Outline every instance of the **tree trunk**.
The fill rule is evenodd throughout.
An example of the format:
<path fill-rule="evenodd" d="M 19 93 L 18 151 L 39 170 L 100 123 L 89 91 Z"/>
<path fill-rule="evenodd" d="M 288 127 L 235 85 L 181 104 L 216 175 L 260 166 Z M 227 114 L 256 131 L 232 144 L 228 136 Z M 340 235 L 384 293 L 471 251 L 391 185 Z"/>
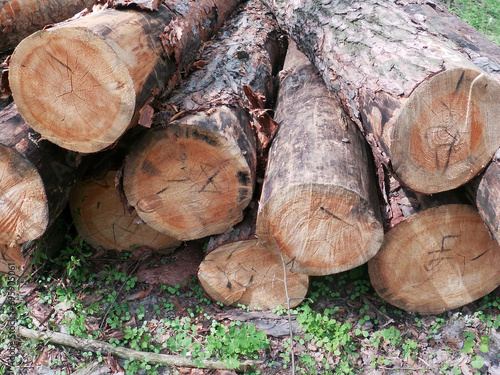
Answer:
<path fill-rule="evenodd" d="M 350 269 L 363 264 L 377 252 L 383 239 L 383 233 L 373 172 L 367 146 L 357 127 L 346 116 L 338 99 L 328 91 L 317 71 L 302 53 L 291 46 L 287 54 L 284 71 L 287 72 L 280 86 L 275 117 L 280 127 L 269 152 L 269 158 L 257 220 L 257 236 L 272 249 L 276 248 L 276 241 L 287 262 L 292 262 L 292 271 L 313 275 L 326 275 Z"/>
<path fill-rule="evenodd" d="M 269 98 L 280 49 L 279 33 L 276 23 L 264 13 L 264 8 L 251 1 L 248 6 L 229 20 L 226 27 L 201 56 L 201 61 L 208 64 L 192 74 L 175 95 L 164 104 L 164 109 L 155 116 L 154 125 L 158 128 L 149 132 L 131 151 L 126 160 L 124 175 L 124 190 L 130 204 L 135 207 L 140 217 L 155 229 L 182 240 L 190 240 L 229 231 L 233 225 L 242 220 L 244 210 L 251 200 L 254 189 L 256 169 L 256 151 L 255 138 L 251 126 L 250 108 L 242 88 L 246 85 L 258 97 Z"/>
<path fill-rule="evenodd" d="M 455 192 L 450 192 L 429 196 L 414 194 L 402 188 L 396 188 L 390 194 L 392 213 L 399 212 L 391 218 L 391 229 L 387 232 L 380 250 L 368 263 L 369 274 L 372 285 L 382 298 L 393 305 L 404 310 L 424 314 L 438 314 L 462 306 L 487 294 L 500 285 L 500 271 L 496 265 L 500 260 L 500 247 L 496 241 L 490 237 L 489 232 L 475 208 L 462 202 L 466 201 Z"/>
<path fill-rule="evenodd" d="M 84 180 L 78 183 L 70 199 L 70 207 L 73 220 L 80 236 L 93 247 L 101 247 L 105 249 L 132 250 L 142 247 L 152 250 L 172 249 L 180 244 L 180 242 L 151 228 L 140 219 L 134 209 L 130 213 L 120 199 L 115 186 L 116 171 L 109 171 L 101 180 L 90 179 Z"/>
<path fill-rule="evenodd" d="M 420 17 L 412 17 L 399 2 L 374 0 L 366 1 L 325 1 L 301 0 L 290 2 L 275 0 L 263 0 L 275 14 L 282 25 L 321 72 L 330 89 L 339 90 L 352 119 L 362 128 L 377 157 L 411 189 L 425 193 L 434 193 L 458 187 L 471 179 L 484 168 L 500 144 L 500 107 L 496 104 L 500 93 L 500 84 L 487 73 L 474 65 L 453 41 L 425 30 L 420 24 Z"/>
<path fill-rule="evenodd" d="M 94 12 L 88 15 L 33 34 L 22 41 L 14 51 L 10 64 L 9 80 L 14 98 L 24 119 L 46 139 L 65 148 L 85 153 L 100 151 L 114 144 L 128 128 L 136 124 L 139 119 L 141 109 L 157 95 L 167 92 L 174 86 L 180 73 L 189 68 L 204 41 L 211 37 L 240 0 L 209 0 L 197 1 L 179 0 L 166 2 L 153 12 L 109 9 Z"/>
<path fill-rule="evenodd" d="M 295 307 L 303 301 L 307 292 L 309 280 L 307 275 L 286 271 L 287 291 L 285 291 L 284 274 L 284 264 L 269 249 L 265 247 L 256 239 L 251 239 L 226 244 L 209 253 L 201 264 L 198 273 L 198 278 L 203 289 L 209 294 L 211 298 L 226 305 L 233 305 L 242 304 L 252 308 L 271 309 L 281 305 L 287 306 L 287 294 L 290 299 L 290 307 Z"/>
<path fill-rule="evenodd" d="M 0 126 L 2 130 L 0 134 L 0 167 L 1 171 L 0 188 L 1 193 L 0 218 L 0 244 L 6 244 L 10 246 L 39 238 L 47 228 L 59 215 L 66 206 L 72 189 L 83 172 L 85 165 L 81 156 L 73 152 L 61 148 L 47 141 L 40 139 L 40 135 L 33 131 L 17 112 L 16 104 L 12 103 L 0 113 Z"/>
<path fill-rule="evenodd" d="M 44 0 L 40 1 L 30 0 L 2 0 L 0 3 L 0 52 L 14 47 L 24 38 L 36 31 L 41 29 L 45 26 L 66 20 L 87 7 L 91 7 L 94 3 L 94 0 Z"/>

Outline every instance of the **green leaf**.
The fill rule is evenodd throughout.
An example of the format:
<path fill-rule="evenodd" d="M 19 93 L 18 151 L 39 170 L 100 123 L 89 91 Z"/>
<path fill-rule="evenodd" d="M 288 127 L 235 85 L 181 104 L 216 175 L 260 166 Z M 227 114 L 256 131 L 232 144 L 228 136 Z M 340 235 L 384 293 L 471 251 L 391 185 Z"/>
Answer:
<path fill-rule="evenodd" d="M 482 357 L 476 355 L 476 356 L 473 357 L 471 362 L 470 363 L 470 364 L 473 368 L 478 369 L 482 368 L 484 365 L 484 361 Z"/>

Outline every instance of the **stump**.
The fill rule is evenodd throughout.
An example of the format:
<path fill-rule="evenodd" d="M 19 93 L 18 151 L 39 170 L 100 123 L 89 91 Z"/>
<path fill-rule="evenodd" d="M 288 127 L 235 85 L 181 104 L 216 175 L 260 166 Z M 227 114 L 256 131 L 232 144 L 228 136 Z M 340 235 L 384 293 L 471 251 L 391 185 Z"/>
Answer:
<path fill-rule="evenodd" d="M 151 250 L 172 249 L 178 246 L 180 242 L 151 228 L 139 218 L 135 210 L 128 211 L 121 201 L 115 186 L 116 171 L 109 171 L 103 179 L 98 180 L 90 179 L 79 182 L 71 196 L 70 203 L 71 212 L 75 226 L 82 239 L 96 248 L 123 250 L 133 250 L 140 247 L 147 248 Z"/>
<path fill-rule="evenodd" d="M 271 249 L 275 249 L 277 243 L 292 271 L 312 275 L 325 275 L 343 271 L 359 266 L 374 256 L 382 243 L 383 231 L 377 197 L 377 191 L 367 145 L 355 124 L 346 116 L 337 97 L 328 91 L 317 71 L 302 53 L 292 46 L 287 53 L 284 70 L 287 74 L 282 80 L 278 97 L 275 117 L 280 127 L 269 152 L 269 160 L 263 187 L 257 221 L 257 236 Z"/>

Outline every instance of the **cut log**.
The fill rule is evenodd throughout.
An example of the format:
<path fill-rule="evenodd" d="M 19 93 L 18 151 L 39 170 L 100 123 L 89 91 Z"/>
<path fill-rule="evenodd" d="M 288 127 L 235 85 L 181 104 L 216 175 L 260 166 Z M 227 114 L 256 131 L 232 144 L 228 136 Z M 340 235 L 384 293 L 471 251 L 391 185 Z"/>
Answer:
<path fill-rule="evenodd" d="M 374 288 L 383 299 L 395 306 L 404 310 L 424 314 L 438 314 L 467 304 L 487 294 L 500 285 L 500 269 L 496 266 L 500 260 L 500 246 L 490 235 L 477 211 L 472 205 L 466 204 L 454 193 L 437 194 L 433 197 L 410 194 L 406 194 L 401 188 L 392 193 L 393 206 L 399 206 L 399 214 L 393 218 L 393 228 L 389 230 L 378 254 L 367 263 L 371 282 Z"/>
<path fill-rule="evenodd" d="M 129 202 L 137 211 L 140 217 L 153 228 L 181 240 L 190 240 L 228 231 L 243 218 L 243 211 L 252 198 L 256 172 L 256 153 L 255 136 L 251 127 L 250 107 L 242 89 L 246 85 L 260 97 L 268 98 L 280 46 L 278 26 L 265 12 L 263 6 L 251 1 L 247 6 L 231 18 L 222 32 L 205 51 L 199 60 L 209 64 L 192 74 L 175 95 L 165 103 L 164 109 L 156 115 L 153 123 L 157 128 L 149 132 L 131 151 L 126 160 L 124 174 L 124 191 Z M 169 122 L 173 115 L 176 120 Z"/>
<path fill-rule="evenodd" d="M 63 21 L 71 17 L 87 7 L 91 7 L 95 0 L 44 0 L 40 1 L 30 0 L 2 0 L 0 3 L 0 52 L 14 47 L 24 38 L 48 25 Z"/>
<path fill-rule="evenodd" d="M 234 305 L 241 304 L 253 308 L 271 309 L 280 306 L 287 306 L 287 292 L 290 299 L 290 307 L 295 307 L 303 301 L 307 292 L 309 279 L 307 275 L 286 271 L 287 291 L 285 291 L 284 274 L 284 264 L 276 258 L 272 251 L 261 245 L 257 239 L 234 242 L 223 245 L 207 255 L 201 264 L 198 273 L 198 278 L 203 289 L 216 301 L 228 305 Z"/>
<path fill-rule="evenodd" d="M 109 171 L 103 179 L 99 180 L 90 179 L 79 182 L 70 198 L 71 213 L 76 227 L 82 239 L 96 248 L 123 250 L 132 250 L 142 247 L 152 250 L 173 249 L 181 243 L 174 239 L 149 227 L 137 214 L 134 209 L 130 212 L 123 205 L 115 187 L 115 181 L 116 171 Z"/>
<path fill-rule="evenodd" d="M 210 0 L 196 1 L 180 0 L 175 2 L 167 1 L 154 12 L 106 9 L 71 21 L 61 23 L 49 29 L 37 32 L 26 38 L 15 49 L 10 63 L 9 80 L 14 99 L 24 119 L 45 138 L 62 147 L 79 152 L 88 153 L 100 151 L 115 143 L 127 129 L 139 122 L 140 110 L 158 94 L 168 92 L 175 84 L 179 75 L 193 63 L 199 48 L 218 28 L 240 0 Z"/>
<path fill-rule="evenodd" d="M 411 189 L 425 193 L 434 193 L 458 187 L 471 179 L 486 166 L 500 143 L 500 107 L 496 104 L 500 93 L 500 84 L 487 73 L 476 66 L 451 39 L 429 32 L 421 27 L 418 17 L 414 19 L 401 2 L 385 1 L 326 1 L 300 0 L 292 2 L 263 0 L 275 14 L 283 27 L 318 68 L 330 89 L 339 91 L 352 119 L 362 128 L 377 157 Z"/>
<path fill-rule="evenodd" d="M 313 275 L 326 275 L 354 268 L 368 261 L 379 250 L 383 237 L 383 231 L 377 197 L 377 191 L 367 145 L 356 126 L 345 114 L 340 103 L 333 93 L 329 93 L 317 71 L 302 53 L 290 46 L 285 62 L 286 77 L 282 80 L 278 97 L 275 120 L 281 125 L 269 152 L 269 158 L 257 220 L 257 236 L 271 249 L 276 249 L 276 242 L 287 263 L 292 262 L 292 271 Z"/>
<path fill-rule="evenodd" d="M 40 139 L 40 135 L 33 131 L 17 112 L 16 104 L 12 103 L 0 113 L 0 168 L 1 172 L 0 187 L 1 194 L 0 217 L 0 244 L 6 244 L 11 247 L 40 237 L 67 205 L 70 192 L 83 172 L 85 165 L 81 155 L 61 148 L 47 141 Z"/>

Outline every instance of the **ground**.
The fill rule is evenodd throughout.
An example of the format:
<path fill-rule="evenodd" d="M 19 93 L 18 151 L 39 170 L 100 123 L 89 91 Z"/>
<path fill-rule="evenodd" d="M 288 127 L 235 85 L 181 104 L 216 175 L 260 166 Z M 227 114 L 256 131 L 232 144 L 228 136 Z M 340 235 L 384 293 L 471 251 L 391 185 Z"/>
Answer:
<path fill-rule="evenodd" d="M 0 373 L 41 374 L 70 374 L 93 363 L 98 370 L 86 374 L 123 373 L 132 374 L 230 374 L 235 372 L 218 370 L 153 365 L 109 355 L 25 339 L 15 334 L 11 328 L 13 324 L 40 330 L 52 330 L 78 337 L 91 338 L 136 350 L 180 355 L 202 362 L 209 358 L 220 359 L 225 365 L 236 367 L 242 359 L 254 359 L 263 362 L 244 373 L 277 374 L 292 374 L 290 354 L 293 349 L 296 374 L 352 373 L 356 374 L 500 374 L 500 320 L 498 316 L 500 301 L 500 289 L 466 306 L 437 316 L 426 316 L 399 310 L 383 301 L 371 287 L 365 266 L 341 274 L 312 278 L 307 299 L 289 313 L 285 307 L 269 311 L 251 311 L 243 306 L 230 307 L 212 302 L 197 283 L 195 272 L 203 253 L 202 242 L 190 244 L 171 254 L 164 255 L 139 251 L 117 254 L 91 250 L 82 241 L 72 240 L 62 253 L 44 261 L 44 267 L 33 276 L 15 285 L 15 299 L 5 299 L 1 312 L 3 318 Z M 8 278 L 4 276 L 1 296 L 12 295 Z M 293 345 L 290 344 L 289 318 L 293 328 Z"/>

